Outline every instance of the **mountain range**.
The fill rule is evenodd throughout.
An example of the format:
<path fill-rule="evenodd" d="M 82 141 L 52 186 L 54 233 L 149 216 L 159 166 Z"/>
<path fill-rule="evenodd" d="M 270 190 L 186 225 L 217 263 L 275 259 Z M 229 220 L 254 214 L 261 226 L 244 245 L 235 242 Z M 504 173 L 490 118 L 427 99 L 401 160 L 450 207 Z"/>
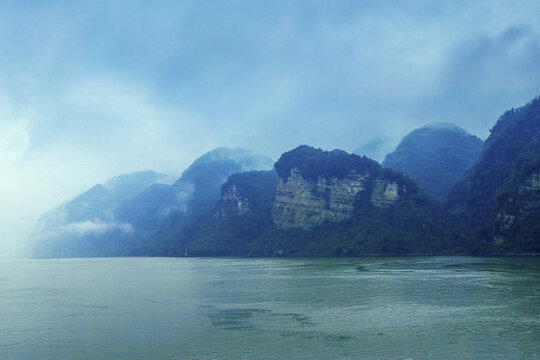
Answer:
<path fill-rule="evenodd" d="M 536 98 L 521 108 L 509 110 L 498 119 L 485 142 L 453 124 L 443 123 L 429 124 L 413 131 L 402 139 L 394 151 L 386 155 L 382 165 L 371 159 L 339 150 L 327 151 L 303 145 L 282 154 L 276 163 L 250 150 L 218 148 L 201 156 L 174 182 L 170 177 L 150 171 L 122 175 L 95 186 L 79 196 L 44 214 L 38 222 L 30 243 L 34 257 L 140 256 L 340 256 L 454 254 L 509 254 L 540 253 L 540 99 Z"/>

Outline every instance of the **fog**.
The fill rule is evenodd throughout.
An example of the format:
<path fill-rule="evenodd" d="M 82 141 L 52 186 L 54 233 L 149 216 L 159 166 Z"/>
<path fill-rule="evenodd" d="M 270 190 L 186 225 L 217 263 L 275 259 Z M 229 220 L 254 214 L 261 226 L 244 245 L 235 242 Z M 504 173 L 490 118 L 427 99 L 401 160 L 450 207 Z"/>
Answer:
<path fill-rule="evenodd" d="M 534 1 L 509 2 L 505 1 L 390 1 L 382 3 L 355 1 L 155 1 L 94 1 L 86 4 L 70 1 L 2 1 L 0 10 L 0 257 L 16 257 L 40 214 L 100 182 L 121 173 L 149 169 L 178 176 L 200 154 L 220 146 L 250 148 L 277 159 L 281 153 L 301 144 L 350 151 L 358 149 L 379 160 L 408 132 L 429 122 L 450 121 L 485 139 L 491 126 L 506 109 L 522 105 L 540 93 L 540 2 Z M 80 224 L 76 232 L 101 224 Z"/>

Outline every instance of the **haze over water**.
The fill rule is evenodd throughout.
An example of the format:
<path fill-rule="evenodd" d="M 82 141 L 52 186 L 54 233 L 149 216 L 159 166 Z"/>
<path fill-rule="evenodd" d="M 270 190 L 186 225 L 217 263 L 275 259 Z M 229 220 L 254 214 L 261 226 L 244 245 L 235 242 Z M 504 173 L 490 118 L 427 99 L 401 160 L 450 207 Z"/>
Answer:
<path fill-rule="evenodd" d="M 0 359 L 303 359 L 309 357 L 317 359 L 411 359 L 432 358 L 455 359 L 532 359 L 540 354 L 540 259 L 496 259 L 457 257 L 427 258 L 317 259 L 110 258 L 12 261 L 0 263 Z"/>

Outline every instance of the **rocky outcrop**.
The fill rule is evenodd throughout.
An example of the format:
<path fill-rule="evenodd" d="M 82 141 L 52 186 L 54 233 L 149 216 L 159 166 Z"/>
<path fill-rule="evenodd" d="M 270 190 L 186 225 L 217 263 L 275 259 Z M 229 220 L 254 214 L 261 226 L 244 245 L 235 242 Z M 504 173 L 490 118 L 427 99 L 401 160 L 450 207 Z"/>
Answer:
<path fill-rule="evenodd" d="M 515 226 L 526 219 L 536 210 L 540 207 L 540 172 L 535 172 L 530 175 L 522 185 L 518 186 L 517 191 L 514 195 L 509 195 L 505 196 L 499 201 L 499 205 L 495 217 L 495 229 L 493 239 L 494 245 L 501 245 L 504 240 L 512 231 Z"/>
<path fill-rule="evenodd" d="M 276 172 L 272 170 L 270 171 L 252 171 L 232 174 L 221 187 L 221 198 L 214 216 L 223 219 L 228 217 L 241 216 L 250 213 L 256 216 L 265 216 L 269 217 L 271 205 L 274 197 L 277 180 Z"/>
<path fill-rule="evenodd" d="M 220 211 L 220 215 L 224 217 L 232 215 L 243 215 L 249 211 L 249 201 L 247 197 L 242 195 L 238 188 L 235 184 L 232 184 L 223 188 L 222 189 L 221 202 Z"/>
<path fill-rule="evenodd" d="M 521 253 L 540 253 L 540 158 L 539 154 L 540 144 L 540 98 L 535 98 L 525 106 L 505 112 L 490 131 L 490 135 L 486 140 L 481 154 L 477 162 L 465 174 L 452 190 L 448 197 L 446 208 L 458 217 L 460 223 L 469 228 L 474 235 L 478 252 Z"/>
<path fill-rule="evenodd" d="M 518 199 L 520 206 L 520 214 L 524 215 L 528 215 L 532 211 L 540 206 L 540 172 L 535 172 L 528 177 L 525 183 L 518 188 Z"/>
<path fill-rule="evenodd" d="M 392 205 L 395 201 L 399 199 L 399 190 L 398 183 L 394 181 L 390 181 L 377 179 L 374 183 L 375 183 L 373 191 L 370 198 L 370 202 L 374 205 L 380 207 L 384 207 Z M 406 187 L 402 187 L 402 191 L 406 191 Z"/>
<path fill-rule="evenodd" d="M 279 228 L 299 227 L 305 229 L 321 224 L 325 221 L 339 222 L 351 217 L 354 210 L 354 205 L 357 194 L 366 190 L 364 177 L 356 173 L 352 173 L 342 179 L 334 178 L 319 178 L 315 183 L 305 180 L 298 169 L 293 168 L 290 175 L 287 179 L 279 178 L 277 188 L 275 201 L 272 210 L 272 216 L 275 223 Z"/>
<path fill-rule="evenodd" d="M 373 179 L 369 172 L 361 174 L 353 170 L 343 178 L 333 177 L 320 177 L 315 181 L 310 181 L 304 178 L 298 168 L 292 168 L 287 178 L 279 178 L 276 192 L 276 196 L 272 210 L 272 218 L 277 227 L 282 229 L 293 228 L 309 229 L 327 221 L 334 222 L 340 222 L 352 217 L 358 203 L 363 199 L 368 199 L 371 204 L 378 207 L 386 207 L 391 205 L 399 199 L 399 189 L 398 182 L 380 179 Z"/>

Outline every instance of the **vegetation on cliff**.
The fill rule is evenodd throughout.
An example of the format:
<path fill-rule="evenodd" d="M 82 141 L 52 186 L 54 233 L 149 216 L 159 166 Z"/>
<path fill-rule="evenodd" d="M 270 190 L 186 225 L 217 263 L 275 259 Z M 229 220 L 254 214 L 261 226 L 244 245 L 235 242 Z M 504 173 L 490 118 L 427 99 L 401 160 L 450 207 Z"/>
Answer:
<path fill-rule="evenodd" d="M 359 171 L 366 172 L 378 170 L 379 166 L 377 162 L 364 156 L 363 157 L 353 154 L 349 154 L 342 150 L 324 151 L 305 145 L 301 145 L 294 149 L 283 154 L 274 166 L 279 177 L 287 179 L 292 168 L 297 168 L 305 179 L 310 180 L 315 180 L 319 177 L 331 177 L 342 178 L 352 171 Z"/>
<path fill-rule="evenodd" d="M 540 212 L 540 195 L 534 187 L 526 196 L 522 196 L 531 185 L 528 181 L 540 172 L 540 98 L 536 98 L 521 108 L 509 110 L 502 115 L 492 129 L 478 161 L 453 188 L 447 203 L 448 211 L 458 215 L 461 222 L 468 224 L 475 232 L 475 236 L 478 241 L 478 251 L 523 252 L 540 252 Z"/>
<path fill-rule="evenodd" d="M 382 167 L 375 162 L 342 152 L 328 152 L 306 146 L 301 146 L 283 155 L 276 165 L 276 169 L 281 169 L 285 159 L 289 168 L 303 169 L 308 171 L 310 182 L 315 183 L 325 177 L 345 177 L 343 170 L 363 172 L 369 171 L 374 179 L 381 181 L 397 181 L 400 187 L 408 189 L 393 205 L 386 207 L 375 206 L 368 197 L 352 194 L 354 201 L 354 211 L 351 218 L 340 222 L 327 222 L 308 230 L 299 228 L 279 229 L 272 220 L 271 209 L 276 187 L 275 174 L 266 172 L 241 173 L 232 175 L 222 187 L 222 199 L 215 208 L 212 216 L 206 219 L 198 218 L 182 235 L 173 254 L 181 255 L 186 250 L 192 255 L 293 256 L 335 256 L 429 254 L 450 254 L 466 252 L 466 246 L 446 218 L 439 207 L 424 196 L 413 181 L 404 175 Z M 236 200 L 249 204 L 249 211 L 232 211 L 238 203 L 232 200 L 230 190 L 234 185 Z M 323 167 L 319 173 L 311 165 L 332 162 L 334 167 Z M 339 159 L 345 160 L 340 164 Z"/>

